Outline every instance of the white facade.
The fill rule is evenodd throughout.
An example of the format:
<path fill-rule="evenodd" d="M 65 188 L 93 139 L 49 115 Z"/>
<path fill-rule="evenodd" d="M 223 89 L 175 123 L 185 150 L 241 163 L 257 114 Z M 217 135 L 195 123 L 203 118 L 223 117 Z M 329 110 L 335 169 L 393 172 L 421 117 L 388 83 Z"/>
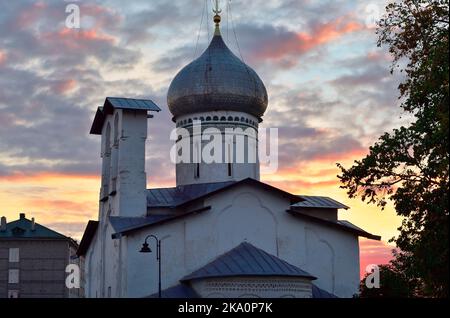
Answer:
<path fill-rule="evenodd" d="M 260 169 L 258 157 L 258 131 L 259 121 L 256 117 L 242 112 L 230 111 L 216 111 L 209 112 L 196 113 L 178 117 L 176 121 L 176 127 L 186 129 L 189 133 L 188 138 L 184 137 L 177 141 L 178 148 L 182 148 L 184 141 L 189 147 L 189 163 L 181 162 L 176 165 L 176 185 L 182 185 L 208 183 L 228 181 L 237 181 L 248 178 L 260 180 Z M 204 160 L 206 156 L 199 155 L 209 150 L 208 145 L 212 145 L 214 141 L 220 141 L 221 146 L 217 154 L 212 151 L 212 159 L 219 159 L 205 164 Z M 195 130 L 195 123 L 200 126 Z M 207 133 L 210 139 L 206 138 Z"/>

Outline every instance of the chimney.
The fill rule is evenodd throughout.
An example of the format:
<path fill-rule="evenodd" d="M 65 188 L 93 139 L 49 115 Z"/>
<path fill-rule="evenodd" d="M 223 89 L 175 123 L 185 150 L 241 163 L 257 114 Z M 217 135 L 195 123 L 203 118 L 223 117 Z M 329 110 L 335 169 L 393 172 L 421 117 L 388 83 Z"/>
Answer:
<path fill-rule="evenodd" d="M 25 213 L 20 213 L 20 219 L 25 219 L 25 215 L 26 217 Z"/>
<path fill-rule="evenodd" d="M 0 231 L 3 232 L 7 231 L 6 230 L 6 228 L 7 220 L 5 216 L 2 216 L 1 219 Z"/>
<path fill-rule="evenodd" d="M 35 219 L 36 218 L 32 217 L 31 222 L 32 222 L 31 227 L 31 231 L 35 231 Z"/>

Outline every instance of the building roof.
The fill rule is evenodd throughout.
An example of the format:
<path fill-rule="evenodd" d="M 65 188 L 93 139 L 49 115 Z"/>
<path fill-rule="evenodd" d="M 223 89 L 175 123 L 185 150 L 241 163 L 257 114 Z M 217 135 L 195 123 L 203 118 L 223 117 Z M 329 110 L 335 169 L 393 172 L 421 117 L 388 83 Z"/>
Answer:
<path fill-rule="evenodd" d="M 77 253 L 78 256 L 82 256 L 85 255 L 88 249 L 97 230 L 99 222 L 97 221 L 90 220 L 88 223 L 83 235 L 83 236 L 78 248 Z"/>
<path fill-rule="evenodd" d="M 313 280 L 317 278 L 305 271 L 258 248 L 247 242 L 243 242 L 242 244 L 222 255 L 203 267 L 184 277 L 179 281 L 184 282 L 199 279 L 223 277 L 262 276 L 301 277 Z"/>
<path fill-rule="evenodd" d="M 248 113 L 258 118 L 262 117 L 268 106 L 268 96 L 264 84 L 256 72 L 232 53 L 223 40 L 221 34 L 217 32 L 205 52 L 197 59 L 182 69 L 173 80 L 169 88 L 167 98 L 169 108 L 174 117 L 189 114 L 212 111 L 235 111 Z"/>
<path fill-rule="evenodd" d="M 174 286 L 167 289 L 161 291 L 161 294 L 162 298 L 185 298 L 189 299 L 196 298 L 200 298 L 200 296 L 196 293 L 194 289 L 188 285 L 183 283 Z M 151 295 L 147 298 L 158 298 L 160 294 L 156 293 Z"/>
<path fill-rule="evenodd" d="M 91 129 L 90 134 L 101 135 L 103 124 L 108 114 L 112 114 L 114 111 L 114 109 L 120 109 L 137 110 L 158 112 L 162 110 L 151 100 L 141 99 L 136 99 L 116 97 L 106 97 L 103 107 L 98 107 Z"/>
<path fill-rule="evenodd" d="M 240 181 L 235 181 L 212 183 L 208 183 L 187 185 L 171 188 L 147 189 L 147 205 L 151 208 L 165 207 L 170 208 L 179 207 L 196 200 L 242 184 L 251 184 L 277 193 L 287 197 L 294 203 L 297 203 L 304 200 L 300 197 L 287 192 L 251 178 L 247 178 Z"/>
<path fill-rule="evenodd" d="M 349 207 L 331 198 L 322 196 L 309 196 L 301 195 L 300 197 L 305 200 L 300 202 L 293 205 L 293 207 L 310 208 L 314 208 L 335 209 L 349 209 Z"/>
<path fill-rule="evenodd" d="M 118 109 L 141 110 L 151 111 L 158 112 L 162 110 L 151 100 L 143 99 L 122 98 L 120 97 L 107 97 L 105 103 L 105 111 L 108 112 L 109 110 Z"/>
<path fill-rule="evenodd" d="M 323 299 L 328 298 L 338 298 L 337 296 L 322 289 L 318 287 L 314 284 L 312 284 L 312 298 L 319 298 Z"/>
<path fill-rule="evenodd" d="M 110 216 L 109 220 L 115 232 L 112 236 L 113 240 L 114 239 L 120 238 L 121 235 L 125 235 L 131 232 L 142 228 L 164 223 L 175 220 L 206 211 L 212 208 L 208 206 L 203 208 L 183 213 L 176 214 L 156 215 L 151 215 L 144 217 L 116 217 Z"/>
<path fill-rule="evenodd" d="M 26 218 L 25 214 L 21 213 L 19 219 L 6 224 L 6 231 L 0 231 L 0 239 L 57 239 L 72 240 L 66 236 L 37 223 L 34 223 L 34 231 L 33 228 L 33 221 Z"/>
<path fill-rule="evenodd" d="M 363 237 L 374 240 L 381 240 L 381 236 L 374 235 L 365 231 L 353 224 L 348 221 L 343 220 L 339 220 L 335 221 L 312 216 L 304 213 L 298 212 L 300 211 L 290 209 L 286 211 L 295 217 L 299 217 L 309 221 L 317 223 L 344 231 L 349 232 L 355 235 Z"/>

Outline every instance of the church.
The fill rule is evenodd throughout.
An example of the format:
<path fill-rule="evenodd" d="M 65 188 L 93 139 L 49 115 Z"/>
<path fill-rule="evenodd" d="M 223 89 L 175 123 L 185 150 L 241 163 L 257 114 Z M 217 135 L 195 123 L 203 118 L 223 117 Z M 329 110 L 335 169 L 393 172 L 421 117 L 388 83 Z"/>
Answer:
<path fill-rule="evenodd" d="M 176 186 L 169 188 L 146 189 L 145 148 L 148 125 L 161 109 L 150 100 L 107 97 L 103 106 L 98 108 L 90 133 L 101 136 L 102 172 L 98 220 L 89 221 L 78 250 L 77 254 L 85 259 L 85 296 L 92 298 L 120 297 L 127 298 L 159 297 L 168 298 L 347 298 L 359 293 L 359 236 L 380 241 L 380 236 L 373 235 L 347 221 L 338 219 L 338 210 L 348 207 L 326 196 L 304 196 L 287 192 L 260 181 L 260 162 L 245 155 L 243 161 L 236 160 L 239 152 L 237 138 L 222 138 L 220 158 L 211 162 L 200 160 L 181 160 L 176 162 Z M 207 140 L 194 136 L 212 128 L 222 136 L 228 129 L 238 129 L 254 132 L 245 136 L 245 150 L 258 143 L 258 129 L 268 105 L 268 96 L 264 84 L 257 73 L 231 52 L 223 40 L 220 30 L 220 12 L 216 10 L 214 35 L 206 51 L 198 58 L 181 70 L 173 80 L 168 91 L 167 101 L 176 128 L 189 132 L 177 137 L 176 144 L 188 144 L 192 151 L 187 157 L 192 158 L 207 146 Z M 194 128 L 201 123 L 200 133 Z"/>

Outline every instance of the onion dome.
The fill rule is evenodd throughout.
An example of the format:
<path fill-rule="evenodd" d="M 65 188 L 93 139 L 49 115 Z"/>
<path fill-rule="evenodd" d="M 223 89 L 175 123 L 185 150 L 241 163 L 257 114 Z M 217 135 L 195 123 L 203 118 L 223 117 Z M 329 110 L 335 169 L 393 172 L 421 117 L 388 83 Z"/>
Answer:
<path fill-rule="evenodd" d="M 264 84 L 255 71 L 238 58 L 226 45 L 223 40 L 219 28 L 220 16 L 216 15 L 213 19 L 216 23 L 216 30 L 213 38 L 209 46 L 201 56 L 182 69 L 176 76 L 169 87 L 168 96 L 168 107 L 175 118 L 182 115 L 212 111 L 238 111 L 247 113 L 261 118 L 268 107 L 268 96 Z"/>

